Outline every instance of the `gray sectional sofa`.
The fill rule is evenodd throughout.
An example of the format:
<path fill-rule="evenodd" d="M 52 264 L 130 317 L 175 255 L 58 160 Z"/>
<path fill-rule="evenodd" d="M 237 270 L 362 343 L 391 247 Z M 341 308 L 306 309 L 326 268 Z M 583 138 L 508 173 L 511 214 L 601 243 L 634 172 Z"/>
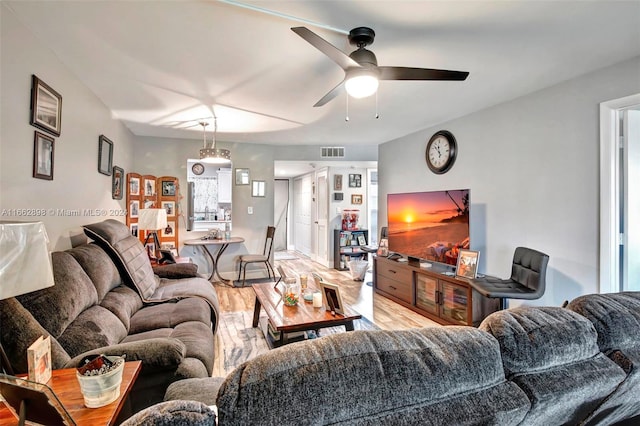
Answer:
<path fill-rule="evenodd" d="M 269 352 L 239 366 L 220 383 L 213 378 L 182 381 L 171 385 L 190 397 L 195 416 L 204 424 L 213 424 L 212 417 L 205 417 L 202 403 L 217 403 L 219 425 L 315 425 L 334 424 L 357 425 L 579 425 L 640 424 L 640 292 L 606 295 L 590 295 L 573 300 L 568 309 L 557 307 L 523 307 L 497 312 L 486 318 L 479 328 L 454 326 L 392 331 L 355 331 L 292 344 Z M 145 424 L 179 424 L 185 413 L 185 401 L 174 391 L 171 397 L 177 399 L 157 405 L 152 411 L 139 413 L 126 422 L 126 426 Z"/>
<path fill-rule="evenodd" d="M 131 236 L 126 225 L 113 220 L 85 226 L 85 232 L 95 241 L 63 252 L 51 253 L 55 283 L 53 287 L 0 301 L 0 341 L 16 374 L 27 372 L 26 349 L 40 335 L 50 335 L 52 339 L 52 368 L 76 367 L 84 356 L 91 354 L 126 355 L 127 360 L 142 360 L 142 369 L 131 393 L 132 412 L 136 412 L 162 400 L 167 386 L 178 379 L 211 376 L 214 359 L 214 334 L 218 321 L 218 304 L 215 288 L 206 280 L 195 276 L 194 265 L 153 270 L 143 246 L 136 238 Z"/>

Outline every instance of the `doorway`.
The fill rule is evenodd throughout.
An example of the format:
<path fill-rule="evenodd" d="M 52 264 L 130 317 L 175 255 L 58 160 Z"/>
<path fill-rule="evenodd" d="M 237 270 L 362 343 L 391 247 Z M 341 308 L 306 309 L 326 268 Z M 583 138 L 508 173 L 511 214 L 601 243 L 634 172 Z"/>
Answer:
<path fill-rule="evenodd" d="M 630 184 L 640 181 L 640 94 L 606 102 L 600 104 L 601 146 L 601 171 L 600 232 L 600 293 L 640 290 L 640 186 Z"/>
<path fill-rule="evenodd" d="M 276 179 L 274 182 L 274 218 L 276 230 L 273 243 L 273 250 L 277 252 L 280 251 L 284 251 L 288 249 L 288 237 L 289 233 L 288 226 L 288 214 L 290 205 L 289 200 L 289 179 Z"/>

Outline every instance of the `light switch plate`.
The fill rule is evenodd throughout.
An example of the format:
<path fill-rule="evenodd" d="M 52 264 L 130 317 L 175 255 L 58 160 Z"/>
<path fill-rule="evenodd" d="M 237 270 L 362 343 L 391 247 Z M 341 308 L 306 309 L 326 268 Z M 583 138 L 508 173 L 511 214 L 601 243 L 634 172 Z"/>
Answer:
<path fill-rule="evenodd" d="M 249 206 L 247 209 L 248 214 L 251 215 L 253 214 L 253 207 Z"/>

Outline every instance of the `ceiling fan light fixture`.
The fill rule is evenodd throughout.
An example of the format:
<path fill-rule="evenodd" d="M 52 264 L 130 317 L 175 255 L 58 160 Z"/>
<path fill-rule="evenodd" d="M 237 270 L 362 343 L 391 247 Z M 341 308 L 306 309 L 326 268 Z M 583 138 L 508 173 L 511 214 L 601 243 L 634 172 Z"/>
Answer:
<path fill-rule="evenodd" d="M 354 72 L 349 75 L 345 82 L 345 89 L 350 96 L 354 98 L 364 98 L 375 94 L 379 85 L 379 81 L 377 76 L 374 71 L 364 70 L 365 71 Z"/>
<path fill-rule="evenodd" d="M 217 118 L 214 113 L 214 131 L 212 140 L 212 144 L 210 148 L 207 146 L 206 135 L 206 127 L 209 123 L 203 122 L 198 123 L 203 127 L 203 148 L 199 150 L 200 158 L 201 162 L 209 164 L 222 164 L 231 163 L 230 151 L 227 149 L 219 149 L 215 147 L 216 142 L 215 137 L 217 130 Z"/>

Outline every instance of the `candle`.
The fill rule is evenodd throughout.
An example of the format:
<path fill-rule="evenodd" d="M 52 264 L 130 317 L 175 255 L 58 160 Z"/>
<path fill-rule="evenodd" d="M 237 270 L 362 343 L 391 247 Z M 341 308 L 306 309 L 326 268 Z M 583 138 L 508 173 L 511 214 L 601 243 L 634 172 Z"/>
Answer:
<path fill-rule="evenodd" d="M 313 306 L 314 308 L 318 308 L 322 307 L 322 294 L 319 292 L 315 292 L 313 295 Z"/>

